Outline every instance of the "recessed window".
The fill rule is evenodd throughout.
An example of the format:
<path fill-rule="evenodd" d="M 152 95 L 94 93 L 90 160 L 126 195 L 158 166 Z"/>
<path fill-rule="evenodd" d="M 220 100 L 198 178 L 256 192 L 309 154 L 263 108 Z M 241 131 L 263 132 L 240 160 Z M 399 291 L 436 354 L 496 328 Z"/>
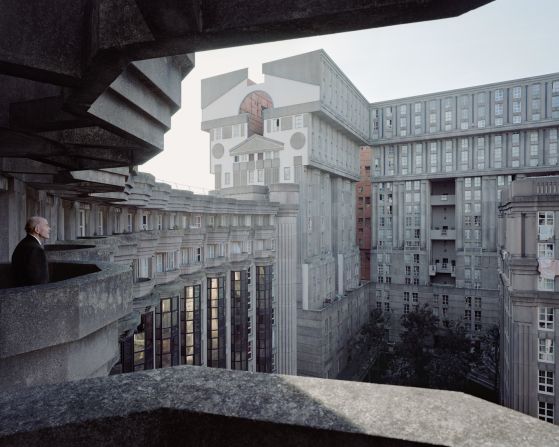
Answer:
<path fill-rule="evenodd" d="M 552 423 L 554 422 L 554 404 L 550 402 L 545 402 L 539 401 L 538 404 L 538 418 L 541 420 Z"/>
<path fill-rule="evenodd" d="M 538 360 L 542 362 L 554 363 L 554 339 L 538 339 Z"/>

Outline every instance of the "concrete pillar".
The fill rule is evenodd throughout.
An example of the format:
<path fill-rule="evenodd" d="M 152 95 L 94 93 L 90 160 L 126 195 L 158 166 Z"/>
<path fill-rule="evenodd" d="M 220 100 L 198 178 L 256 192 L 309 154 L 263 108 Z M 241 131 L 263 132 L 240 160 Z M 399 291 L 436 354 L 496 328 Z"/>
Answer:
<path fill-rule="evenodd" d="M 2 211 L 0 214 L 0 226 L 2 230 L 0 233 L 0 262 L 10 262 L 11 256 L 16 246 L 25 234 L 24 228 L 27 217 L 26 214 L 26 191 L 25 184 L 15 179 L 7 179 L 0 177 L 2 180 L 0 190 L 0 208 Z"/>
<path fill-rule="evenodd" d="M 270 200 L 281 204 L 276 218 L 277 226 L 276 267 L 278 286 L 276 326 L 278 330 L 277 372 L 281 374 L 297 374 L 297 270 L 299 266 L 296 261 L 297 245 L 297 220 L 299 197 L 299 189 L 297 184 L 277 184 L 270 186 Z"/>
<path fill-rule="evenodd" d="M 227 270 L 225 273 L 225 332 L 226 354 L 226 369 L 231 369 L 231 271 Z"/>
<path fill-rule="evenodd" d="M 397 248 L 404 249 L 405 231 L 405 215 L 406 211 L 405 206 L 405 182 L 398 182 L 398 196 L 394 208 L 397 209 L 398 217 L 397 221 L 398 227 L 398 232 L 399 236 Z"/>
<path fill-rule="evenodd" d="M 493 252 L 497 250 L 496 232 L 497 224 L 497 204 L 496 202 L 497 180 L 495 176 L 482 176 L 482 183 L 482 246 L 483 250 Z"/>
<path fill-rule="evenodd" d="M 63 204 L 61 199 L 58 199 L 57 202 L 58 205 L 57 210 L 58 214 L 57 223 L 57 239 L 60 240 L 64 240 L 65 238 L 65 212 Z"/>
<path fill-rule="evenodd" d="M 455 217 L 456 237 L 456 251 L 460 251 L 463 250 L 463 231 L 462 231 L 464 219 L 464 178 L 457 178 L 455 184 L 455 201 L 456 205 L 455 208 Z"/>

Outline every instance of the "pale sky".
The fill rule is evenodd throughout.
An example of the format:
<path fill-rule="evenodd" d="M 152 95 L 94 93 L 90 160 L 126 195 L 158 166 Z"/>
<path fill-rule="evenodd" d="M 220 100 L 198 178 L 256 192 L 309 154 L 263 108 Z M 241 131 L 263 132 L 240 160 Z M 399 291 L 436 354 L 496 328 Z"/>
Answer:
<path fill-rule="evenodd" d="M 209 135 L 201 130 L 200 81 L 204 78 L 248 67 L 250 78 L 257 82 L 262 82 L 261 67 L 262 63 L 323 48 L 353 83 L 370 102 L 392 99 L 538 75 L 559 72 L 559 0 L 497 0 L 488 5 L 456 18 L 299 39 L 196 53 L 196 66 L 182 82 L 182 108 L 172 117 L 172 128 L 165 136 L 165 151 L 139 168 L 154 175 L 158 179 L 201 194 L 213 188 L 214 180 L 209 171 Z"/>

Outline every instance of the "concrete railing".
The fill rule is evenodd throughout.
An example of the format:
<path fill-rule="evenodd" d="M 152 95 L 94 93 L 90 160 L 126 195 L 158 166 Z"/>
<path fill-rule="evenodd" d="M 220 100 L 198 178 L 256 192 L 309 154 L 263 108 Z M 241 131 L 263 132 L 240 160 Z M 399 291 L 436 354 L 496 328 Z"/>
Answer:
<path fill-rule="evenodd" d="M 70 446 L 97 445 L 110 446 L 137 445 L 241 446 L 414 446 L 557 446 L 559 427 L 497 405 L 461 393 L 343 381 L 240 372 L 200 367 L 182 366 L 33 388 L 0 394 L 0 444 L 4 446 L 28 446 L 61 445 Z"/>
<path fill-rule="evenodd" d="M 0 264 L 0 282 L 5 286 L 0 291 L 0 389 L 59 382 L 108 374 L 109 370 L 118 359 L 118 320 L 132 311 L 132 273 L 129 268 L 114 264 L 69 262 L 49 264 L 51 283 L 25 287 L 9 287 L 9 264 Z"/>
<path fill-rule="evenodd" d="M 456 196 L 454 195 L 440 194 L 436 195 L 431 195 L 431 205 L 434 206 L 450 206 L 455 205 L 456 201 Z"/>
<path fill-rule="evenodd" d="M 501 196 L 501 204 L 505 204 L 511 201 L 514 197 L 529 196 L 559 195 L 559 176 L 542 176 L 538 177 L 529 177 L 516 180 L 510 184 L 508 188 L 503 190 Z"/>

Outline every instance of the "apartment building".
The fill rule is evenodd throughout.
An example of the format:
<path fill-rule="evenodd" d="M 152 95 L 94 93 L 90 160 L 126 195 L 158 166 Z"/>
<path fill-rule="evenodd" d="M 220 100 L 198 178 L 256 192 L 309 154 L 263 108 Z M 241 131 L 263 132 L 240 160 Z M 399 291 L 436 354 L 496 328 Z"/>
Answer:
<path fill-rule="evenodd" d="M 367 281 L 371 279 L 371 273 L 370 268 L 372 224 L 373 213 L 371 205 L 372 189 L 371 175 L 372 157 L 372 148 L 368 146 L 362 146 L 360 149 L 360 180 L 356 183 L 357 211 L 356 220 L 357 242 L 360 252 L 360 280 Z"/>
<path fill-rule="evenodd" d="M 515 180 L 502 194 L 499 223 L 499 267 L 502 321 L 501 328 L 501 398 L 504 405 L 552 423 L 559 423 L 557 381 L 558 359 L 556 353 L 558 339 L 557 320 L 559 309 L 559 259 L 557 247 L 559 228 L 559 176 L 541 176 Z"/>
<path fill-rule="evenodd" d="M 276 358 L 281 352 L 277 342 L 281 337 L 281 318 L 277 317 L 276 247 L 279 204 L 270 202 L 262 191 L 260 200 L 239 200 L 194 194 L 189 191 L 171 189 L 169 185 L 155 181 L 153 175 L 141 173 L 128 177 L 125 198 L 119 193 L 103 193 L 101 197 L 70 201 L 62 199 L 54 201 L 53 196 L 43 193 L 28 201 L 28 211 L 33 214 L 44 214 L 48 219 L 52 229 L 46 248 L 49 263 L 80 261 L 88 263 L 109 262 L 131 268 L 133 279 L 131 309 L 108 332 L 94 357 L 100 356 L 107 343 L 120 341 L 120 360 L 111 373 L 128 372 L 186 364 L 259 372 L 284 372 L 276 366 Z M 117 359 L 109 358 L 109 362 L 92 375 L 107 374 Z M 13 366 L 25 365 L 25 358 L 16 358 Z M 7 361 L 5 373 L 11 372 Z"/>
<path fill-rule="evenodd" d="M 462 321 L 473 335 L 480 334 L 491 325 L 497 323 L 499 314 L 497 261 L 499 257 L 496 230 L 500 192 L 518 175 L 538 175 L 557 172 L 557 132 L 559 124 L 559 74 L 554 74 L 371 104 L 371 140 L 373 147 L 373 208 L 377 211 L 372 234 L 373 271 L 372 278 L 376 283 L 376 307 L 391 311 L 396 318 L 421 304 L 428 304 L 441 319 Z"/>
<path fill-rule="evenodd" d="M 359 154 L 368 137 L 369 121 L 368 103 L 324 51 L 320 50 L 263 64 L 264 83 L 256 84 L 249 80 L 245 69 L 202 80 L 202 129 L 210 133 L 211 172 L 215 175 L 216 195 L 243 198 L 254 185 L 268 187 L 272 196 L 283 205 L 297 204 L 299 210 L 293 214 L 293 224 L 298 228 L 296 245 L 282 257 L 279 253 L 278 284 L 286 287 L 284 308 L 289 310 L 292 325 L 286 332 L 292 338 L 284 341 L 293 347 L 293 359 L 286 359 L 293 368 L 293 373 L 324 377 L 335 377 L 345 365 L 347 358 L 347 343 L 367 319 L 368 299 L 367 287 L 360 284 L 359 250 L 356 244 L 356 221 L 355 186 L 359 178 Z M 274 192 L 277 184 L 292 187 L 291 195 L 281 197 Z"/>

